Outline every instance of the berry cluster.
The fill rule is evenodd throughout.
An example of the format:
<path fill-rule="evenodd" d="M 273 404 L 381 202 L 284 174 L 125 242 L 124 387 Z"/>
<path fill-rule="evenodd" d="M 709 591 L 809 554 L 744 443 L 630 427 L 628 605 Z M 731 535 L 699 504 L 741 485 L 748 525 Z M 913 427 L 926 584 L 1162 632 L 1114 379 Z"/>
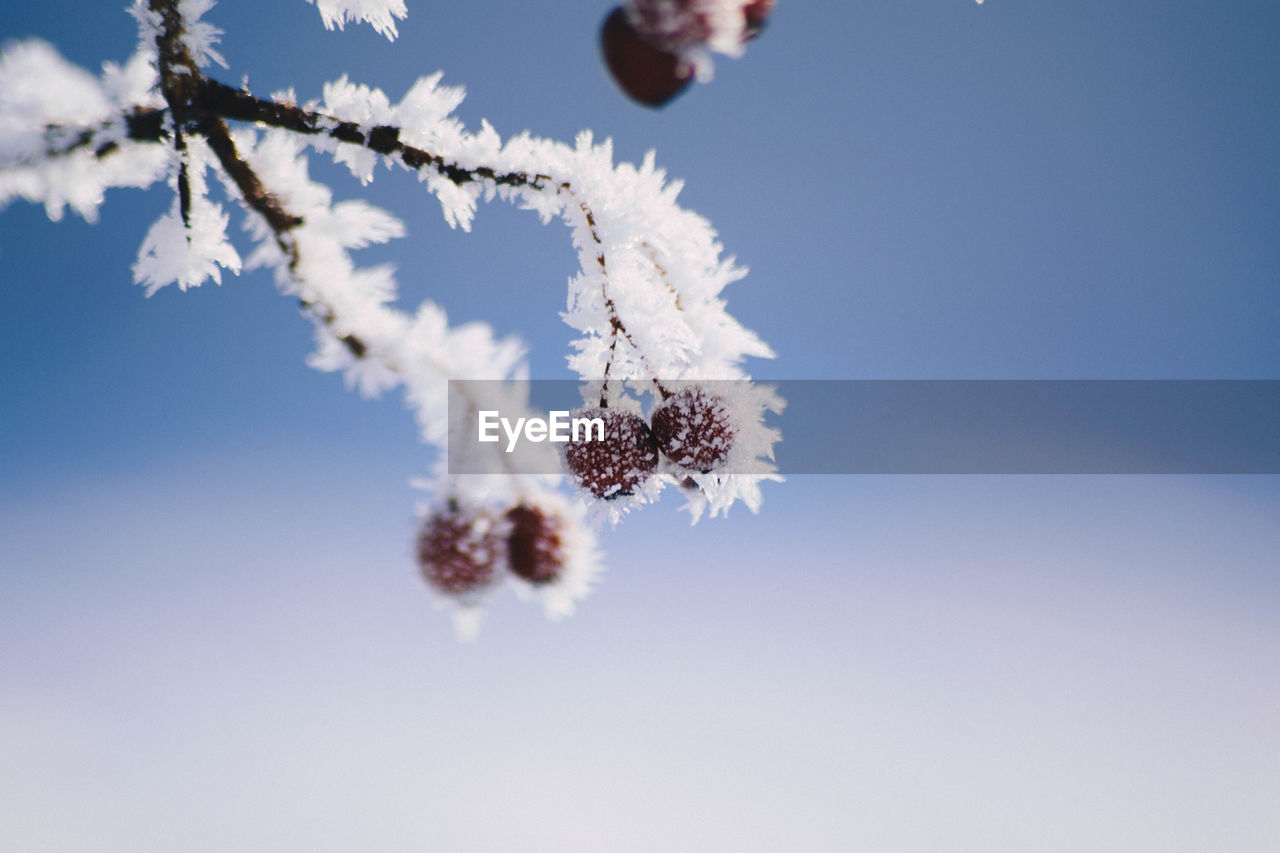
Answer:
<path fill-rule="evenodd" d="M 682 92 L 694 78 L 700 58 L 709 50 L 736 54 L 745 42 L 760 34 L 776 0 L 630 0 L 612 11 L 605 20 L 600 37 L 602 52 L 606 65 L 619 87 L 634 100 L 651 107 L 662 106 Z"/>
<path fill-rule="evenodd" d="M 603 437 L 589 433 L 577 437 L 565 446 L 564 462 L 570 476 L 577 486 L 598 498 L 609 500 L 634 494 L 658 469 L 659 453 L 680 473 L 710 473 L 725 462 L 734 443 L 735 431 L 727 405 L 721 397 L 697 386 L 690 386 L 669 394 L 652 411 L 649 423 L 636 414 L 602 407 L 581 410 L 574 413 L 574 418 L 600 418 L 604 424 Z"/>
<path fill-rule="evenodd" d="M 464 506 L 452 499 L 444 508 L 429 515 L 422 524 L 417 538 L 417 561 L 424 578 L 434 589 L 448 597 L 465 600 L 473 598 L 493 587 L 506 571 L 533 585 L 549 585 L 560 579 L 566 567 L 565 520 L 554 512 L 535 505 L 520 503 L 500 515 L 482 506 Z"/>

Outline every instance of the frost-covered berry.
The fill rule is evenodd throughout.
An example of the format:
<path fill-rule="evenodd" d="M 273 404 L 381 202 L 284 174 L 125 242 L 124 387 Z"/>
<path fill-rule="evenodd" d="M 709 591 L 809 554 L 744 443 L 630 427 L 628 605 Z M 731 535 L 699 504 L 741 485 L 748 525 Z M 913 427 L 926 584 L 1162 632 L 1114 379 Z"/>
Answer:
<path fill-rule="evenodd" d="M 697 386 L 689 386 L 673 394 L 656 407 L 651 418 L 652 435 L 657 446 L 668 459 L 687 470 L 708 473 L 723 463 L 733 446 L 735 431 L 728 408 L 721 397 Z"/>
<path fill-rule="evenodd" d="M 651 44 L 673 53 L 683 53 L 701 48 L 736 55 L 742 43 L 759 33 L 774 5 L 774 0 L 627 0 L 623 9 L 635 30 Z"/>
<path fill-rule="evenodd" d="M 521 504 L 509 510 L 505 515 L 510 525 L 507 543 L 508 564 L 513 574 L 533 584 L 548 584 L 558 580 L 565 564 L 564 544 L 562 538 L 564 520 L 553 514 L 549 516 L 540 508 Z"/>
<path fill-rule="evenodd" d="M 570 476 L 578 486 L 597 497 L 610 500 L 631 494 L 651 476 L 656 468 L 658 457 L 648 425 L 638 415 L 605 408 L 593 408 L 574 412 L 573 418 L 600 419 L 603 423 L 602 439 L 597 427 L 590 428 L 565 445 L 564 460 Z"/>
<path fill-rule="evenodd" d="M 744 41 L 756 38 L 763 30 L 775 4 L 775 0 L 753 0 L 743 7 L 744 24 L 743 37 Z"/>
<path fill-rule="evenodd" d="M 735 7 L 740 0 L 629 0 L 624 10 L 639 34 L 655 45 L 671 51 L 705 44 L 710 40 L 715 30 L 717 12 L 722 15 L 724 7 Z"/>
<path fill-rule="evenodd" d="M 651 107 L 662 106 L 680 93 L 693 81 L 693 68 L 682 61 L 677 52 L 665 49 L 640 34 L 622 7 L 614 9 L 606 19 L 601 32 L 601 47 L 604 60 L 615 82 L 632 99 Z"/>
<path fill-rule="evenodd" d="M 481 508 L 465 508 L 451 502 L 449 506 L 430 515 L 420 529 L 417 542 L 417 560 L 424 578 L 433 588 L 447 595 L 461 597 L 488 587 L 497 579 L 499 559 L 503 545 L 494 517 Z"/>
<path fill-rule="evenodd" d="M 706 80 L 710 74 L 709 52 L 739 56 L 744 43 L 759 34 L 774 5 L 774 0 L 628 0 L 607 17 L 601 33 L 602 49 L 606 63 L 616 82 L 633 99 L 650 106 L 661 106 L 683 91 L 695 76 Z"/>

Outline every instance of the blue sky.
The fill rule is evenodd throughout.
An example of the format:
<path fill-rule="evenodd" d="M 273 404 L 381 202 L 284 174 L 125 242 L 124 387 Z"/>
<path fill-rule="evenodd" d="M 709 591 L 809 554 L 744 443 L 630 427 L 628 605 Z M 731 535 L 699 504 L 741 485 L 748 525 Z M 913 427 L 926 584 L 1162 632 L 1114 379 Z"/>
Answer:
<path fill-rule="evenodd" d="M 689 527 L 670 498 L 603 535 L 608 567 L 600 587 L 567 622 L 552 625 L 515 600 L 495 607 L 477 644 L 460 646 L 421 588 L 409 558 L 416 477 L 431 461 L 398 399 L 366 401 L 304 365 L 310 327 L 261 273 L 144 300 L 128 271 L 148 225 L 171 201 L 160 190 L 111 194 L 95 226 L 11 204 L 0 221 L 0 767 L 0 836 L 27 850 L 442 849 L 1264 850 L 1279 847 L 1280 666 L 1280 485 L 1274 477 L 801 477 L 767 491 L 764 511 Z M 437 70 L 469 89 L 461 117 L 566 140 L 588 126 L 632 161 L 651 148 L 751 274 L 728 290 L 729 309 L 780 353 L 754 373 L 773 378 L 1280 378 L 1280 60 L 1280 7 L 1271 2 L 781 2 L 766 36 L 661 113 L 627 104 L 602 74 L 593 41 L 607 5 L 570 2 L 413 3 L 393 46 L 363 26 L 329 34 L 309 4 L 226 2 L 206 16 L 224 29 L 225 80 L 311 97 L 342 72 L 399 96 L 417 76 Z M 562 378 L 570 330 L 558 320 L 574 258 L 566 230 L 497 204 L 480 209 L 472 234 L 450 231 L 418 184 L 384 172 L 367 195 L 404 218 L 410 235 L 361 258 L 396 261 L 406 299 L 431 295 L 457 320 L 483 319 L 528 341 L 535 375 Z M 90 68 L 133 50 L 134 24 L 115 4 L 23 4 L 0 10 L 0 38 L 40 36 Z M 343 171 L 316 165 L 342 198 L 363 193 Z"/>

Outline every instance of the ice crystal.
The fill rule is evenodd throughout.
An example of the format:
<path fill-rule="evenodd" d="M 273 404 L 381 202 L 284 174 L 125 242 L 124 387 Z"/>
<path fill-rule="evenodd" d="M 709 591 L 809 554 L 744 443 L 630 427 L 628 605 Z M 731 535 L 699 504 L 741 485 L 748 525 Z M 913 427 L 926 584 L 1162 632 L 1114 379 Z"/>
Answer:
<path fill-rule="evenodd" d="M 404 19 L 407 14 L 404 0 L 306 0 L 317 7 L 326 29 L 343 29 L 346 22 L 362 22 L 369 23 L 375 31 L 392 41 L 399 35 L 395 21 Z"/>

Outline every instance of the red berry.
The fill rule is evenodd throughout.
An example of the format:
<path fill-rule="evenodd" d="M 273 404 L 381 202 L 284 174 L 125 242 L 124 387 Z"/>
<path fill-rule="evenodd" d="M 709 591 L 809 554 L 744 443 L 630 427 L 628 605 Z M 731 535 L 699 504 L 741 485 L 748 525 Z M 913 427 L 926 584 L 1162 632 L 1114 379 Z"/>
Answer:
<path fill-rule="evenodd" d="M 671 395 L 654 410 L 651 420 L 654 441 L 666 457 L 687 470 L 708 473 L 723 463 L 732 448 L 735 432 L 727 406 L 721 397 L 696 386 L 689 386 Z"/>
<path fill-rule="evenodd" d="M 648 425 L 637 415 L 604 408 L 594 408 L 574 412 L 573 417 L 603 420 L 603 439 L 599 440 L 598 428 L 590 428 L 565 446 L 564 459 L 570 475 L 577 485 L 599 498 L 611 499 L 632 494 L 656 469 L 658 459 Z"/>
<path fill-rule="evenodd" d="M 534 584 L 546 584 L 556 581 L 564 567 L 564 548 L 561 536 L 562 520 L 555 516 L 548 517 L 540 508 L 521 504 L 509 510 L 505 515 L 511 526 L 507 542 L 508 564 L 515 575 Z"/>
<path fill-rule="evenodd" d="M 692 82 L 692 68 L 682 61 L 678 53 L 663 48 L 642 36 L 632 24 L 624 10 L 619 6 L 613 10 L 605 20 L 601 33 L 601 47 L 604 60 L 617 85 L 631 98 L 643 104 L 654 107 L 662 106 L 682 92 Z"/>
<path fill-rule="evenodd" d="M 477 508 L 463 508 L 451 501 L 449 507 L 428 517 L 421 527 L 417 542 L 417 558 L 420 569 L 426 581 L 437 590 L 450 596 L 464 596 L 487 587 L 496 580 L 498 561 L 503 543 L 498 535 L 495 520 L 489 513 Z"/>
<path fill-rule="evenodd" d="M 743 41 L 755 39 L 763 30 L 775 4 L 775 0 L 753 0 L 743 7 L 743 13 L 745 21 Z"/>

